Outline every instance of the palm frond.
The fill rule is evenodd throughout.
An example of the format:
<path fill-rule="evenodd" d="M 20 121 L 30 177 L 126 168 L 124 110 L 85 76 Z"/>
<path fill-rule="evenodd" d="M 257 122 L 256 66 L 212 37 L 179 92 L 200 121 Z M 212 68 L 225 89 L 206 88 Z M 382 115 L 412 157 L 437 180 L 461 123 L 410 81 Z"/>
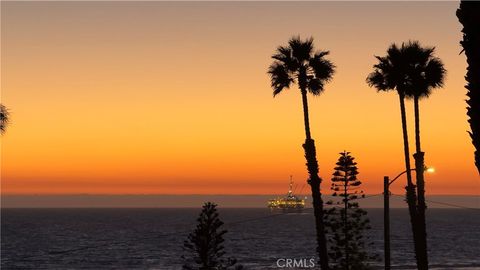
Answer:
<path fill-rule="evenodd" d="M 318 78 L 310 78 L 308 81 L 308 88 L 310 93 L 314 95 L 320 95 L 324 90 L 324 81 Z"/>
<path fill-rule="evenodd" d="M 412 41 L 402 46 L 404 53 L 406 72 L 406 79 L 408 79 L 406 87 L 406 94 L 408 98 L 415 98 L 428 97 L 434 88 L 438 88 L 443 86 L 444 79 L 446 72 L 442 62 L 439 58 L 434 56 L 435 48 L 433 47 L 422 47 L 418 41 Z"/>
<path fill-rule="evenodd" d="M 298 64 L 292 56 L 292 49 L 288 47 L 280 46 L 277 49 L 276 53 L 272 56 L 272 58 L 283 63 L 290 71 L 294 71 L 298 68 Z"/>
<path fill-rule="evenodd" d="M 293 36 L 289 41 L 289 47 L 291 48 L 292 52 L 292 56 L 301 64 L 304 62 L 309 60 L 312 54 L 314 49 L 313 44 L 313 37 L 307 38 L 305 41 L 301 40 L 300 36 Z"/>
<path fill-rule="evenodd" d="M 439 58 L 435 57 L 432 57 L 428 63 L 425 68 L 425 75 L 426 79 L 429 83 L 429 86 L 433 88 L 442 87 L 443 87 L 446 74 L 446 70 L 442 62 Z"/>
<path fill-rule="evenodd" d="M 294 36 L 289 41 L 287 46 L 279 46 L 272 57 L 275 61 L 269 67 L 268 72 L 273 90 L 273 95 L 275 96 L 285 89 L 288 89 L 292 83 L 297 82 L 302 84 L 299 88 L 305 87 L 307 91 L 315 95 L 320 94 L 324 89 L 324 84 L 332 79 L 335 69 L 334 63 L 324 58 L 330 53 L 327 51 L 319 51 L 314 54 L 313 38 L 308 38 L 304 41 L 298 36 Z"/>
<path fill-rule="evenodd" d="M 4 134 L 8 125 L 10 121 L 10 114 L 7 108 L 2 104 L 0 104 L 0 134 Z"/>
<path fill-rule="evenodd" d="M 316 78 L 320 79 L 321 80 L 327 81 L 327 82 L 331 80 L 335 72 L 335 68 L 334 64 L 330 61 L 324 58 L 324 56 L 328 55 L 330 51 L 321 51 L 316 53 L 315 53 L 312 58 L 309 59 L 309 64 L 311 68 L 312 68 Z"/>
<path fill-rule="evenodd" d="M 387 80 L 381 69 L 375 69 L 373 72 L 368 75 L 366 80 L 367 84 L 371 87 L 375 87 L 378 91 L 388 91 L 393 89 L 389 87 L 388 86 L 386 80 Z"/>
<path fill-rule="evenodd" d="M 283 89 L 287 88 L 288 89 L 289 88 L 291 83 L 295 80 L 291 77 L 287 66 L 278 61 L 275 61 L 275 62 L 271 64 L 269 68 L 268 73 L 270 76 L 271 82 L 271 86 L 273 89 L 273 95 L 275 96 L 280 93 Z"/>

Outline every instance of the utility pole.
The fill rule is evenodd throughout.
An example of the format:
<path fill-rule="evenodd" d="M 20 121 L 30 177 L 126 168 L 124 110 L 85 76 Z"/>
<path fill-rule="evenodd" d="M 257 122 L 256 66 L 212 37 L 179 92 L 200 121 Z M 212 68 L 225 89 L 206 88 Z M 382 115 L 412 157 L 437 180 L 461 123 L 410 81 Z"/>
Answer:
<path fill-rule="evenodd" d="M 391 181 L 388 176 L 384 176 L 384 193 L 383 191 L 384 197 L 384 250 L 385 266 L 385 270 L 390 270 L 391 266 L 390 257 L 391 259 L 390 248 L 390 207 L 389 202 L 390 194 L 389 189 L 390 185 L 394 182 L 401 176 L 408 171 L 403 171 L 394 178 Z M 430 167 L 430 168 L 425 167 L 425 171 L 432 173 L 434 172 L 434 168 Z M 417 169 L 415 168 L 409 170 L 414 171 Z"/>
<path fill-rule="evenodd" d="M 389 209 L 390 211 L 389 202 L 389 189 L 390 181 L 388 176 L 384 176 L 384 250 L 385 266 L 385 270 L 390 270 L 390 214 Z"/>
<path fill-rule="evenodd" d="M 390 193 L 389 189 L 390 185 L 394 182 L 401 176 L 408 171 L 404 171 L 399 174 L 391 181 L 388 176 L 384 176 L 384 250 L 385 266 L 385 270 L 391 270 L 391 263 L 390 242 L 390 204 L 389 206 L 390 198 Z M 416 169 L 415 168 L 410 170 L 412 171 Z"/>

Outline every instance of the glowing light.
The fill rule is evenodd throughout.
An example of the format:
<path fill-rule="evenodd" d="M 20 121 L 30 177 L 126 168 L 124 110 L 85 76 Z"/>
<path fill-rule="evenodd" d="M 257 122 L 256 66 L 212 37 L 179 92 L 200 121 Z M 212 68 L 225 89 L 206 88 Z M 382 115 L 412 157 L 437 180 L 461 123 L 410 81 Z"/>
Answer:
<path fill-rule="evenodd" d="M 426 170 L 426 172 L 430 173 L 434 173 L 435 172 L 435 168 L 431 167 L 428 167 Z"/>

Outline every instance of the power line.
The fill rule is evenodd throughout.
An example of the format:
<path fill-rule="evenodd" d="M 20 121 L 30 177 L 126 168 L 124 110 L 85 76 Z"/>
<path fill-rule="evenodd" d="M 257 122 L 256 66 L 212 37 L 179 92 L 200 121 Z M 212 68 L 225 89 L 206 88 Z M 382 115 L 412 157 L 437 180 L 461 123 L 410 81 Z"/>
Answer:
<path fill-rule="evenodd" d="M 434 203 L 442 205 L 454 207 L 466 209 L 473 210 L 480 210 L 480 208 L 476 208 L 463 206 L 455 204 L 448 203 L 435 201 L 430 200 L 426 200 L 427 202 Z"/>
<path fill-rule="evenodd" d="M 366 195 L 363 197 L 357 199 L 364 199 L 378 196 L 383 195 L 383 193 L 379 193 L 379 194 Z"/>
<path fill-rule="evenodd" d="M 480 211 L 480 208 L 476 208 L 464 206 L 456 204 L 449 203 L 436 201 L 426 199 L 425 201 L 432 203 L 439 204 L 439 205 L 443 205 L 452 207 L 466 209 L 471 210 L 475 210 Z M 405 198 L 403 197 L 405 196 L 395 194 L 390 194 L 392 195 Z"/>

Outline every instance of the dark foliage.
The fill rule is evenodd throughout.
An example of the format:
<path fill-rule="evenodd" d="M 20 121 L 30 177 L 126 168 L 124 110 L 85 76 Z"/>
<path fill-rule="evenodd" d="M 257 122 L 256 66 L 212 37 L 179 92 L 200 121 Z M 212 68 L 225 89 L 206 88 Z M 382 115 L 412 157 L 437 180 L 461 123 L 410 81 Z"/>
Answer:
<path fill-rule="evenodd" d="M 9 116 L 9 112 L 7 108 L 2 104 L 0 104 L 0 134 L 4 134 L 8 125 L 10 120 Z"/>
<path fill-rule="evenodd" d="M 480 174 L 480 14 L 480 2 L 476 1 L 464 1 L 466 0 L 460 2 L 460 6 L 456 13 L 459 20 L 463 27 L 463 39 L 460 43 L 467 58 L 467 72 L 465 78 L 467 82 L 466 86 L 467 92 L 467 115 L 469 118 L 468 122 L 469 122 L 471 129 L 470 134 L 475 150 L 474 154 L 476 166 Z"/>
<path fill-rule="evenodd" d="M 330 53 L 327 51 L 322 51 L 314 52 L 313 38 L 309 38 L 304 41 L 297 36 L 290 39 L 288 45 L 278 47 L 276 53 L 271 57 L 275 60 L 270 66 L 268 70 L 271 80 L 271 84 L 274 96 L 286 89 L 290 88 L 292 83 L 298 83 L 301 89 L 316 95 L 320 94 L 324 89 L 324 83 L 330 81 L 334 72 L 334 65 L 324 57 Z"/>
<path fill-rule="evenodd" d="M 342 152 L 336 165 L 332 180 L 331 189 L 335 199 L 326 203 L 333 206 L 325 211 L 325 223 L 328 234 L 329 248 L 329 256 L 332 269 L 345 270 L 358 270 L 369 269 L 369 261 L 376 259 L 376 256 L 367 253 L 367 247 L 373 245 L 365 235 L 365 231 L 370 229 L 369 220 L 367 217 L 367 212 L 359 206 L 358 199 L 364 197 L 364 192 L 360 189 L 361 181 L 357 178 L 358 172 L 354 159 L 349 152 Z"/>
<path fill-rule="evenodd" d="M 223 222 L 219 219 L 219 215 L 216 208 L 216 204 L 209 202 L 205 203 L 197 220 L 198 222 L 196 229 L 191 233 L 189 234 L 187 239 L 184 243 L 184 249 L 189 255 L 183 255 L 182 258 L 185 262 L 182 269 L 189 270 L 212 270 L 243 269 L 241 265 L 236 265 L 236 259 L 232 258 L 224 258 L 225 253 L 223 244 L 224 240 L 223 236 L 227 231 L 222 229 Z"/>

